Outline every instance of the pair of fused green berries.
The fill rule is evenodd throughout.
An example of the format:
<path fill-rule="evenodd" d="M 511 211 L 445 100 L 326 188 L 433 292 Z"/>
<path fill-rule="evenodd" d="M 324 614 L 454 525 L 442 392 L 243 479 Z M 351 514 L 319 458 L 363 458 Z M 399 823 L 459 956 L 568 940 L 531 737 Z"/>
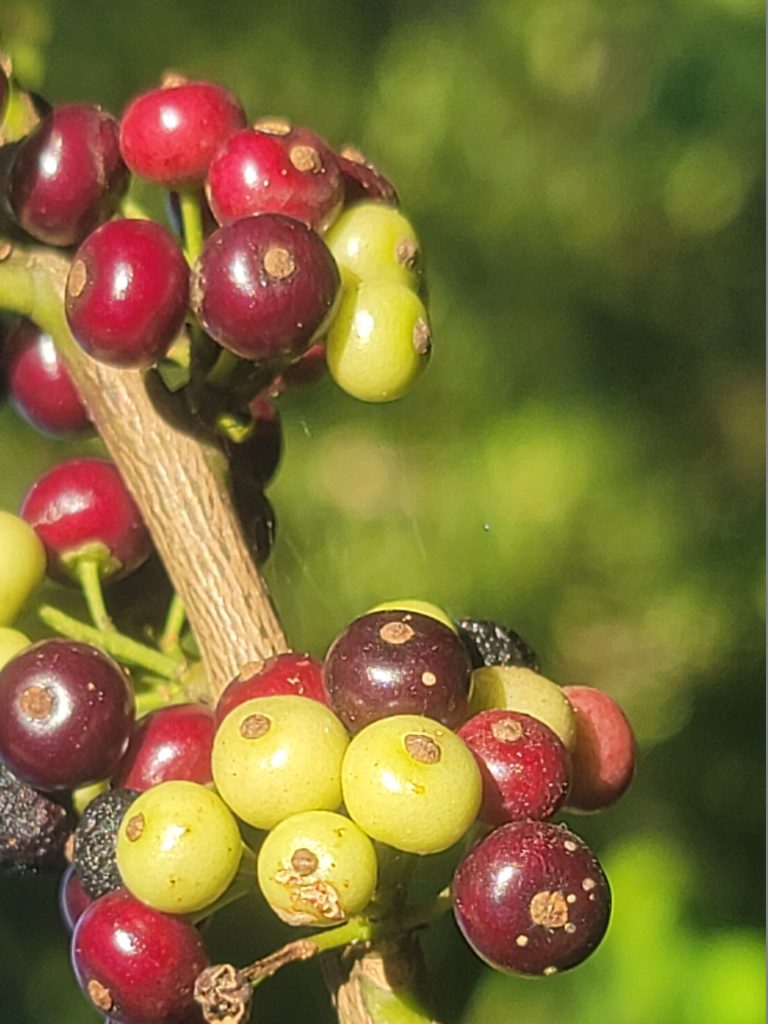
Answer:
<path fill-rule="evenodd" d="M 361 202 L 346 209 L 325 235 L 325 239 L 340 269 L 343 290 L 340 305 L 327 336 L 327 361 L 330 374 L 341 388 L 358 399 L 371 402 L 384 402 L 403 397 L 427 365 L 431 349 L 431 333 L 426 309 L 418 293 L 422 285 L 421 252 L 419 242 L 409 221 L 395 208 L 379 202 Z"/>

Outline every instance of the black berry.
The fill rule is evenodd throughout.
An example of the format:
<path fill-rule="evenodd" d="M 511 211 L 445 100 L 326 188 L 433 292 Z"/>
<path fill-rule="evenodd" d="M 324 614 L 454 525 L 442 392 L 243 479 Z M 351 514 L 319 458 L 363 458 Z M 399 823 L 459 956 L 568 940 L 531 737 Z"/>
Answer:
<path fill-rule="evenodd" d="M 29 874 L 44 868 L 55 868 L 63 865 L 63 849 L 73 824 L 69 813 L 64 806 L 18 779 L 10 770 L 0 763 L 0 868 L 10 873 Z"/>
<path fill-rule="evenodd" d="M 117 833 L 124 815 L 138 794 L 135 790 L 116 789 L 106 791 L 93 799 L 84 810 L 74 834 L 73 862 L 79 879 L 86 894 L 93 899 L 120 888 L 123 883 L 116 864 L 116 851 Z"/>
<path fill-rule="evenodd" d="M 515 631 L 488 620 L 459 619 L 456 623 L 459 634 L 471 657 L 473 668 L 488 666 L 508 666 L 523 667 L 539 672 L 539 664 L 537 655 Z"/>

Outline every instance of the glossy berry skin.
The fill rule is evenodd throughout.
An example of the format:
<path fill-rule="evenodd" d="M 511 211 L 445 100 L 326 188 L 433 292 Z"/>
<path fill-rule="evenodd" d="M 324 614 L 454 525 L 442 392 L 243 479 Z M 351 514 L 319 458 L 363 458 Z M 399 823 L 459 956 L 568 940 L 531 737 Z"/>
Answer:
<path fill-rule="evenodd" d="M 257 828 L 270 829 L 293 814 L 314 810 L 335 810 L 341 803 L 341 764 L 349 741 L 346 731 L 331 710 L 314 700 L 298 696 L 257 697 L 235 707 L 220 724 L 215 737 L 212 762 L 215 786 L 224 800 L 239 818 Z"/>
<path fill-rule="evenodd" d="M 20 144 L 9 172 L 8 197 L 11 209 L 18 224 L 37 240 L 57 247 L 77 244 L 102 222 L 110 217 L 127 185 L 128 173 L 119 152 L 117 122 L 112 116 L 95 106 L 71 104 L 54 108 Z"/>
<path fill-rule="evenodd" d="M 185 780 L 205 785 L 212 782 L 211 755 L 215 725 L 212 710 L 201 704 L 179 704 L 161 708 L 146 715 L 138 721 L 127 751 L 113 778 L 113 785 L 141 792 L 168 780 Z"/>
<path fill-rule="evenodd" d="M 155 222 L 146 220 L 114 220 L 98 228 L 79 246 L 67 279 L 65 306 L 68 323 L 78 343 L 92 357 L 113 366 L 136 368 L 149 367 L 161 358 L 182 327 L 188 303 L 188 267 L 180 249 L 169 232 Z"/>
<path fill-rule="evenodd" d="M 327 705 L 328 698 L 323 685 L 323 664 L 305 654 L 288 652 L 274 656 L 262 664 L 245 665 L 237 677 L 229 683 L 219 698 L 215 711 L 216 724 L 221 723 L 234 708 L 247 701 L 259 697 L 286 695 L 306 697 Z"/>
<path fill-rule="evenodd" d="M 438 853 L 457 842 L 474 822 L 481 804 L 482 782 L 474 757 L 460 738 L 439 722 L 417 715 L 395 715 L 372 723 L 352 738 L 341 769 L 344 803 L 351 818 L 372 838 L 406 852 L 420 854 Z"/>
<path fill-rule="evenodd" d="M 355 286 L 362 281 L 387 280 L 417 290 L 421 280 L 421 247 L 412 225 L 400 211 L 393 207 L 375 202 L 359 202 L 344 210 L 324 237 L 339 266 L 345 286 Z"/>
<path fill-rule="evenodd" d="M 124 889 L 102 896 L 87 908 L 78 921 L 72 940 L 72 963 L 78 983 L 93 1006 L 105 1013 L 114 1024 L 175 1024 L 194 1006 L 193 991 L 196 977 L 209 963 L 202 941 L 193 925 L 183 917 L 164 914 L 138 901 Z"/>
<path fill-rule="evenodd" d="M 334 153 L 321 138 L 305 128 L 291 125 L 280 119 L 273 119 L 230 136 L 211 162 L 206 179 L 206 194 L 215 219 L 222 225 L 252 214 L 278 213 L 297 219 L 320 231 L 331 222 L 341 207 L 344 191 L 340 170 Z"/>
<path fill-rule="evenodd" d="M 43 543 L 29 524 L 22 518 L 4 510 L 0 510 L 0 625 L 13 623 L 27 601 L 42 582 L 45 573 L 46 555 Z"/>
<path fill-rule="evenodd" d="M 209 82 L 199 81 L 173 84 L 151 90 L 135 98 L 124 111 L 120 124 L 120 148 L 124 159 L 133 172 L 148 180 L 173 190 L 202 184 L 211 159 L 221 144 L 233 133 L 244 127 L 246 120 L 245 113 L 236 98 L 224 88 Z"/>
<path fill-rule="evenodd" d="M 342 390 L 361 401 L 388 402 L 404 397 L 427 366 L 431 352 L 431 331 L 426 310 L 418 296 L 408 286 L 388 280 L 374 279 L 365 281 L 357 287 L 344 290 L 339 309 L 328 331 L 326 352 L 329 374 Z"/>
<path fill-rule="evenodd" d="M 323 329 L 334 307 L 340 284 L 338 269 L 328 249 L 317 234 L 301 222 L 277 214 L 264 214 L 238 220 L 214 232 L 206 242 L 194 271 L 192 287 L 192 304 L 204 328 L 219 344 L 246 359 L 264 361 L 297 358 Z"/>
<path fill-rule="evenodd" d="M 611 902 L 609 886 L 597 860 L 585 842 L 565 827 L 544 822 L 524 821 L 502 825 L 478 843 L 458 867 L 452 886 L 454 915 L 465 938 L 476 954 L 497 970 L 526 975 L 549 975 L 571 968 L 584 960 L 599 944 L 607 928 Z"/>
<path fill-rule="evenodd" d="M 324 683 L 331 706 L 350 732 L 355 733 L 376 720 L 392 715 L 415 714 L 425 715 L 455 729 L 467 718 L 470 671 L 469 659 L 455 632 L 431 616 L 405 611 L 382 611 L 370 613 L 354 621 L 334 642 L 326 656 L 324 671 Z"/>
<path fill-rule="evenodd" d="M 259 851 L 257 870 L 260 890 L 275 913 L 289 925 L 325 926 L 337 924 L 352 915 L 362 912 L 372 898 L 377 879 L 377 860 L 373 842 L 348 817 L 328 811 L 312 811 L 286 818 L 268 834 Z"/>
<path fill-rule="evenodd" d="M 21 416 L 40 431 L 55 437 L 80 434 L 93 428 L 65 363 L 61 358 L 52 337 L 42 331 L 30 320 L 22 319 L 7 335 L 3 356 L 3 363 L 10 400 Z"/>
<path fill-rule="evenodd" d="M 114 579 L 128 574 L 140 566 L 151 552 L 151 541 L 138 509 L 116 468 L 110 461 L 97 459 L 74 459 L 57 465 L 35 483 L 24 498 L 20 511 L 23 519 L 33 528 L 46 547 L 49 574 L 64 580 L 71 578 L 72 559 L 80 552 L 90 552 L 98 547 L 107 553 L 101 566 L 102 580 Z"/>
<path fill-rule="evenodd" d="M 352 146 L 345 146 L 336 156 L 342 175 L 344 187 L 344 205 L 363 200 L 377 201 L 398 206 L 399 199 L 395 188 L 376 166 L 369 161 L 360 150 Z"/>
<path fill-rule="evenodd" d="M 369 609 L 369 612 L 388 611 L 400 611 L 413 612 L 431 617 L 441 622 L 454 632 L 456 632 L 456 628 L 453 622 L 444 610 L 433 603 L 422 599 L 407 598 L 384 601 Z"/>
<path fill-rule="evenodd" d="M 93 902 L 90 896 L 84 890 L 73 865 L 69 865 L 62 875 L 59 887 L 59 908 L 61 917 L 67 929 L 71 932 L 87 907 Z"/>
<path fill-rule="evenodd" d="M 109 777 L 115 769 L 127 747 L 133 726 L 134 702 L 132 689 L 125 673 L 114 661 L 95 647 L 75 641 L 53 639 L 41 641 L 23 651 L 0 671 L 0 756 L 13 772 L 34 787 L 43 790 L 70 789 Z"/>
<path fill-rule="evenodd" d="M 567 686 L 562 688 L 576 714 L 576 741 L 573 753 L 573 780 L 567 806 L 574 810 L 589 812 L 605 809 L 620 799 L 632 781 L 635 767 L 636 745 L 631 726 L 618 704 L 602 691 L 588 686 Z"/>
<path fill-rule="evenodd" d="M 125 815 L 118 831 L 116 853 L 118 870 L 127 888 L 138 898 L 157 909 L 171 913 L 191 913 L 207 907 L 221 896 L 233 880 L 240 864 L 242 843 L 235 819 L 221 798 L 209 788 L 189 781 L 166 781 L 140 794 Z"/>
<path fill-rule="evenodd" d="M 569 752 L 573 750 L 576 740 L 576 724 L 575 713 L 562 688 L 547 678 L 529 669 L 510 666 L 491 666 L 473 670 L 470 697 L 470 713 L 474 715 L 484 710 L 501 709 L 526 714 L 546 724 L 559 738 Z"/>
<path fill-rule="evenodd" d="M 483 712 L 467 721 L 458 733 L 475 756 L 483 778 L 483 803 L 480 818 L 492 825 L 528 818 L 542 820 L 549 818 L 564 802 L 569 787 L 570 767 L 568 753 L 560 740 L 547 726 L 530 716 L 514 712 L 496 710 Z"/>

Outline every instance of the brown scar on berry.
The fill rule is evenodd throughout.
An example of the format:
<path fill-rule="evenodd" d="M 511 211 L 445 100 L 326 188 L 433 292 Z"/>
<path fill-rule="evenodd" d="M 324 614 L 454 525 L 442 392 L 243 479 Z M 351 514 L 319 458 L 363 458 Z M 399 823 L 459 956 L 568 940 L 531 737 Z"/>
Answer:
<path fill-rule="evenodd" d="M 422 684 L 428 687 L 436 686 L 437 682 L 437 676 L 433 673 L 428 671 L 424 671 L 421 676 L 421 680 Z"/>
<path fill-rule="evenodd" d="M 143 814 L 139 813 L 130 817 L 127 822 L 125 832 L 127 839 L 131 842 L 137 841 L 143 833 L 146 822 Z"/>
<path fill-rule="evenodd" d="M 529 941 L 529 937 L 523 934 L 517 936 L 515 941 L 517 946 L 522 947 L 528 946 Z"/>
<path fill-rule="evenodd" d="M 533 923 L 550 929 L 561 928 L 568 922 L 569 916 L 568 906 L 562 891 L 554 891 L 544 890 L 534 895 L 529 904 L 529 914 Z"/>
<path fill-rule="evenodd" d="M 254 122 L 253 128 L 264 133 L 281 136 L 289 134 L 292 127 L 291 122 L 284 118 L 271 116 L 266 116 Z"/>
<path fill-rule="evenodd" d="M 304 877 L 316 871 L 318 866 L 318 858 L 313 852 L 305 848 L 300 848 L 294 852 L 291 858 L 291 865 L 295 871 L 299 876 Z"/>
<path fill-rule="evenodd" d="M 491 730 L 493 737 L 501 742 L 517 742 L 523 735 L 523 729 L 520 723 L 510 719 L 504 719 L 493 723 Z"/>
<path fill-rule="evenodd" d="M 2 262 L 8 258 L 12 254 L 13 250 L 13 246 L 10 242 L 6 241 L 2 241 L 0 244 L 0 262 Z"/>
<path fill-rule="evenodd" d="M 64 845 L 63 852 L 66 861 L 71 864 L 74 859 L 75 836 L 73 832 L 68 836 Z"/>
<path fill-rule="evenodd" d="M 48 716 L 53 711 L 55 703 L 53 696 L 47 687 L 36 685 L 31 685 L 23 691 L 19 699 L 20 708 L 25 715 L 33 719 L 42 719 Z"/>
<path fill-rule="evenodd" d="M 268 717 L 258 714 L 252 714 L 245 718 L 240 725 L 240 735 L 247 739 L 257 739 L 266 734 L 271 728 L 271 721 Z"/>
<path fill-rule="evenodd" d="M 398 241 L 395 248 L 396 259 L 399 264 L 407 269 L 414 270 L 418 262 L 419 252 L 418 244 L 412 239 L 404 238 Z"/>
<path fill-rule="evenodd" d="M 67 282 L 67 293 L 75 298 L 79 297 L 86 287 L 88 280 L 88 274 L 86 266 L 83 260 L 76 260 L 70 270 Z"/>
<path fill-rule="evenodd" d="M 113 1005 L 113 1001 L 110 990 L 95 979 L 91 979 L 87 985 L 87 993 L 93 1004 L 99 1009 L 106 1012 L 112 1009 Z"/>
<path fill-rule="evenodd" d="M 414 629 L 402 621 L 395 621 L 384 624 L 379 631 L 379 635 L 382 640 L 387 643 L 399 645 L 406 643 L 415 635 Z"/>
<path fill-rule="evenodd" d="M 406 750 L 411 757 L 418 762 L 424 764 L 434 764 L 440 762 L 442 755 L 442 751 L 438 743 L 430 736 L 423 734 L 408 734 L 404 739 L 404 745 Z"/>
<path fill-rule="evenodd" d="M 597 884 L 593 878 L 587 877 L 582 882 L 582 889 L 586 892 L 588 892 L 595 888 Z"/>
<path fill-rule="evenodd" d="M 367 159 L 362 151 L 357 147 L 353 145 L 346 145 L 341 148 L 339 152 L 342 157 L 356 164 L 365 165 L 367 164 Z"/>
<path fill-rule="evenodd" d="M 277 246 L 272 246 L 265 254 L 263 260 L 263 265 L 266 272 L 270 277 L 276 280 L 283 280 L 291 276 L 296 271 L 296 264 L 291 254 L 287 249 Z"/>
<path fill-rule="evenodd" d="M 431 350 L 431 332 L 429 327 L 425 320 L 418 318 L 414 325 L 412 339 L 414 348 L 418 355 L 424 356 Z"/>
<path fill-rule="evenodd" d="M 309 173 L 318 173 L 324 170 L 322 160 L 319 153 L 314 147 L 306 145 L 296 145 L 291 148 L 289 152 L 289 159 L 294 168 L 300 172 Z"/>

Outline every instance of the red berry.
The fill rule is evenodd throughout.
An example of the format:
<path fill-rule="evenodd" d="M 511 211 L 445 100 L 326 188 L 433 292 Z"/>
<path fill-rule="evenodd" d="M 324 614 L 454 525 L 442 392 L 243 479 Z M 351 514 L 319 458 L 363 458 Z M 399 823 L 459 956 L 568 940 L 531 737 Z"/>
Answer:
<path fill-rule="evenodd" d="M 86 239 L 77 251 L 68 276 L 66 292 L 66 313 L 69 326 L 82 348 L 91 356 L 110 365 L 137 368 L 150 366 L 161 358 L 182 327 L 188 303 L 188 268 L 182 252 L 168 231 L 151 220 L 115 220 L 101 226 Z"/>
<path fill-rule="evenodd" d="M 610 889 L 598 861 L 584 841 L 564 827 L 544 822 L 522 821 L 503 825 L 479 842 L 459 865 L 452 886 L 454 913 L 464 937 L 477 955 L 498 970 L 529 975 L 550 975 L 579 964 L 598 946 L 606 930 L 610 914 Z"/>
<path fill-rule="evenodd" d="M 124 160 L 135 173 L 148 180 L 175 189 L 201 184 L 212 157 L 223 141 L 246 124 L 245 113 L 236 98 L 221 86 L 205 81 L 179 83 L 175 79 L 167 86 L 154 89 L 135 98 L 126 109 L 120 122 L 120 147 Z"/>
<path fill-rule="evenodd" d="M 114 465 L 106 460 L 92 459 L 76 459 L 59 464 L 38 480 L 24 498 L 20 512 L 23 519 L 33 527 L 46 547 L 49 574 L 64 580 L 70 578 L 70 565 L 73 558 L 89 546 L 102 545 L 108 556 L 102 565 L 102 578 L 113 579 L 129 574 L 143 563 L 151 551 L 151 542 L 138 509 Z"/>
<path fill-rule="evenodd" d="M 275 213 L 243 218 L 217 230 L 206 242 L 194 271 L 191 302 L 204 328 L 219 344 L 244 358 L 259 361 L 294 359 L 302 353 L 325 326 L 334 306 L 341 282 L 337 266 L 327 247 L 316 233 L 299 221 Z"/>
<path fill-rule="evenodd" d="M 57 436 L 81 433 L 91 428 L 90 421 L 64 361 L 61 357 L 51 336 L 43 332 L 30 320 L 23 319 L 11 330 L 6 339 L 3 361 L 11 400 L 18 412 L 31 424 L 46 433 Z"/>
<path fill-rule="evenodd" d="M 61 877 L 59 888 L 59 906 L 61 917 L 68 930 L 72 931 L 83 912 L 93 901 L 83 888 L 75 869 L 74 865 L 69 865 Z"/>
<path fill-rule="evenodd" d="M 117 122 L 111 115 L 94 106 L 71 104 L 53 109 L 18 146 L 9 172 L 8 195 L 10 206 L 17 223 L 35 238 L 50 245 L 67 246 L 78 243 L 99 224 L 111 216 L 128 181 L 128 173 L 119 152 Z"/>
<path fill-rule="evenodd" d="M 395 205 L 399 205 L 399 198 L 393 185 L 356 147 L 346 146 L 336 156 L 342 175 L 344 187 L 344 205 L 361 200 L 377 200 Z"/>
<path fill-rule="evenodd" d="M 289 695 L 307 697 L 328 705 L 328 700 L 322 681 L 322 663 L 304 654 L 289 652 L 271 657 L 262 665 L 246 665 L 235 679 L 230 682 L 219 698 L 215 711 L 217 725 L 235 708 L 246 701 L 259 697 Z"/>
<path fill-rule="evenodd" d="M 299 220 L 319 230 L 331 223 L 342 206 L 343 184 L 335 155 L 324 141 L 306 128 L 294 127 L 281 119 L 270 119 L 230 136 L 211 162 L 206 181 L 206 192 L 211 209 L 218 222 L 223 225 L 254 213 L 279 213 Z"/>
<path fill-rule="evenodd" d="M 126 753 L 113 778 L 113 786 L 138 791 L 143 791 L 160 783 L 171 780 L 184 780 L 206 785 L 212 782 L 211 755 L 215 725 L 212 711 L 202 704 L 180 704 L 161 708 L 144 716 L 137 724 Z"/>
<path fill-rule="evenodd" d="M 483 711 L 467 721 L 458 733 L 476 757 L 483 780 L 483 805 L 479 817 L 493 825 L 528 818 L 542 820 L 550 817 L 562 804 L 568 791 L 570 766 L 567 750 L 554 732 L 543 723 L 525 714 L 501 710 Z"/>
<path fill-rule="evenodd" d="M 371 612 L 355 620 L 335 640 L 326 657 L 324 669 L 324 681 L 331 707 L 350 732 L 355 733 L 376 720 L 393 715 L 413 714 L 427 716 L 455 729 L 466 719 L 471 666 L 468 655 L 457 635 L 444 624 L 429 616 L 402 611 Z"/>
<path fill-rule="evenodd" d="M 201 939 L 193 925 L 184 917 L 161 913 L 140 902 L 124 889 L 107 894 L 90 905 L 78 921 L 72 940 L 72 963 L 79 984 L 91 1003 L 117 1024 L 174 1024 L 194 1007 L 193 993 L 196 976 L 208 965 L 208 958 Z"/>
<path fill-rule="evenodd" d="M 0 671 L 0 756 L 12 772 L 35 788 L 43 790 L 72 789 L 108 778 L 115 770 L 128 745 L 134 723 L 134 700 L 132 688 L 124 671 L 103 652 L 87 644 L 61 639 L 42 640 L 22 651 Z"/>
<path fill-rule="evenodd" d="M 615 803 L 628 788 L 634 773 L 636 749 L 634 737 L 631 727 L 620 707 L 605 692 L 586 686 L 567 686 L 563 689 L 576 714 L 576 744 L 572 755 L 573 763 L 572 787 L 567 802 L 569 808 L 582 811 L 599 811 Z"/>

